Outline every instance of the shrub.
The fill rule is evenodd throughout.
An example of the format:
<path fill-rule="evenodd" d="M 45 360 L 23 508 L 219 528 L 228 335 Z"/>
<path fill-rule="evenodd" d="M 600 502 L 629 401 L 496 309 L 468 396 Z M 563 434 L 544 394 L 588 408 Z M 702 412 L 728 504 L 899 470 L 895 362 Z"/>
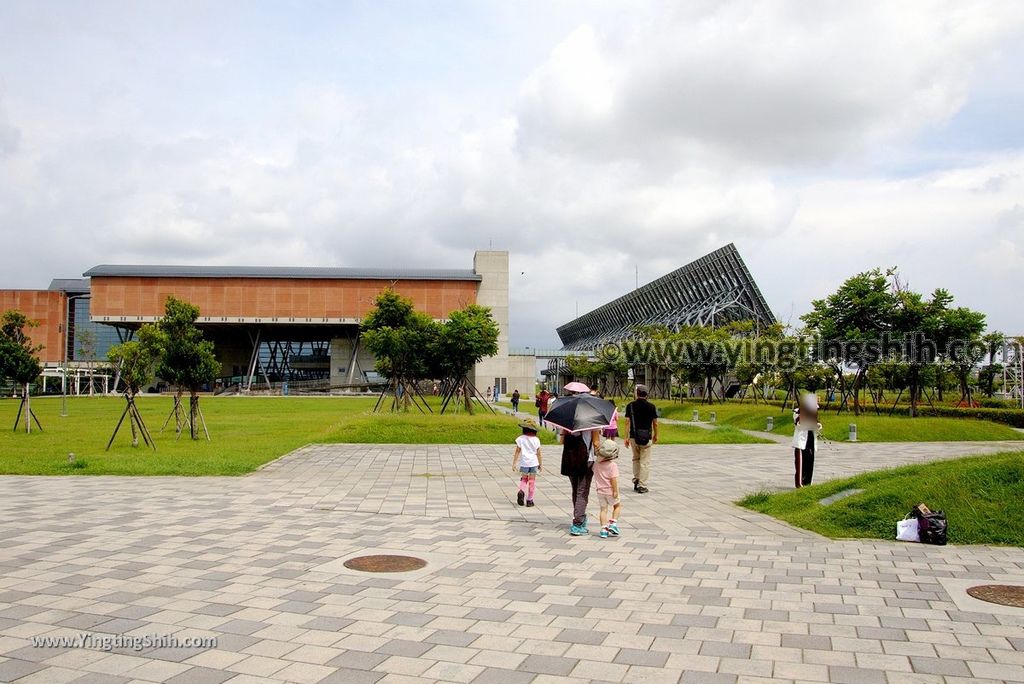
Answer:
<path fill-rule="evenodd" d="M 959 408 L 939 406 L 929 407 L 930 406 L 919 407 L 918 412 L 920 416 L 961 418 L 987 420 L 1004 424 L 1017 428 L 1024 428 L 1024 410 L 1016 409 L 981 408 Z"/>
<path fill-rule="evenodd" d="M 982 408 L 1009 409 L 1015 409 L 1019 408 L 1019 404 L 1016 400 L 993 398 L 989 398 L 981 398 L 979 402 Z"/>

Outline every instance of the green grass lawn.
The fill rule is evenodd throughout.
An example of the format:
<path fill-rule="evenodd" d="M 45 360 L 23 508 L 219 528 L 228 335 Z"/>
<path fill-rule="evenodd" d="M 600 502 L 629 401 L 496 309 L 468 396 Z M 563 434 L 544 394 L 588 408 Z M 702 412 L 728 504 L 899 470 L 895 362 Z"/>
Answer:
<path fill-rule="evenodd" d="M 659 444 L 741 444 L 774 443 L 770 440 L 748 435 L 731 426 L 723 426 L 710 430 L 698 427 L 685 425 L 676 425 L 664 423 L 659 425 Z"/>
<path fill-rule="evenodd" d="M 159 431 L 172 406 L 172 397 L 142 396 L 136 401 L 157 445 L 157 451 L 130 445 L 130 434 L 126 422 L 109 452 L 103 451 L 125 404 L 120 397 L 68 398 L 68 418 L 60 417 L 60 398 L 33 398 L 33 408 L 46 431 L 29 434 L 11 431 L 18 403 L 9 399 L 0 400 L 0 474 L 231 475 L 243 474 L 308 443 L 512 443 L 520 432 L 513 417 L 488 413 L 421 416 L 418 412 L 399 415 L 372 414 L 373 398 L 323 398 L 205 397 L 200 401 L 213 441 L 191 441 L 186 435 L 176 441 L 172 424 L 163 434 Z M 76 464 L 68 464 L 68 452 L 76 453 Z M 541 435 L 549 443 L 554 441 L 552 434 Z"/>
<path fill-rule="evenodd" d="M 373 414 L 365 410 L 360 413 L 348 416 L 342 421 L 338 421 L 316 441 L 326 443 L 465 444 L 510 444 L 510 450 L 515 439 L 521 432 L 517 425 L 518 420 L 506 414 L 477 413 L 473 415 L 463 413 L 448 415 L 423 414 L 416 411 L 398 414 L 387 413 Z M 539 433 L 542 443 L 551 444 L 556 442 L 555 436 L 546 430 Z"/>
<path fill-rule="evenodd" d="M 404 414 L 372 413 L 374 398 L 205 397 L 200 401 L 213 441 L 174 438 L 173 423 L 166 432 L 159 432 L 172 406 L 172 397 L 141 396 L 136 402 L 157 444 L 157 451 L 130 445 L 130 432 L 126 422 L 109 453 L 104 449 L 125 404 L 120 397 L 68 398 L 68 417 L 60 417 L 60 398 L 49 397 L 33 399 L 33 408 L 43 424 L 44 432 L 11 432 L 18 401 L 2 399 L 0 405 L 0 474 L 241 475 L 308 443 L 493 444 L 509 444 L 509 449 L 520 430 L 512 416 L 479 411 L 475 414 L 424 415 L 415 410 Z M 731 428 L 708 430 L 688 426 L 663 426 L 662 444 L 721 443 L 749 443 L 759 441 Z M 542 442 L 551 445 L 557 441 L 553 433 L 541 431 Z M 75 464 L 68 463 L 68 453 L 76 454 Z M 436 412 L 439 408 L 436 398 L 429 399 Z"/>
<path fill-rule="evenodd" d="M 777 494 L 762 492 L 753 494 L 738 502 L 741 506 L 768 514 L 800 527 L 834 538 L 867 538 L 894 539 L 896 521 L 904 517 L 914 505 L 924 502 L 933 510 L 944 510 L 948 518 L 950 544 L 991 544 L 1024 546 L 1024 516 L 1020 512 L 1020 504 L 1024 497 L 1024 451 L 1015 452 L 915 465 L 869 473 Z M 817 503 L 823 498 L 848 488 L 858 488 L 866 491 L 826 506 Z"/>
<path fill-rule="evenodd" d="M 824 436 L 831 441 L 846 441 L 848 437 L 848 425 L 856 422 L 859 441 L 869 442 L 938 441 L 987 441 L 1024 439 L 1024 434 L 1009 427 L 995 422 L 972 419 L 942 418 L 912 418 L 905 416 L 877 416 L 873 412 L 855 417 L 849 412 L 837 413 L 822 411 L 820 415 Z M 793 431 L 791 410 L 782 411 L 776 406 L 730 403 L 726 404 L 702 405 L 656 402 L 664 417 L 687 421 L 691 420 L 693 409 L 698 409 L 701 420 L 708 421 L 711 410 L 717 412 L 717 423 L 742 429 L 765 431 L 767 416 L 773 416 L 775 420 L 774 434 L 791 435 Z"/>

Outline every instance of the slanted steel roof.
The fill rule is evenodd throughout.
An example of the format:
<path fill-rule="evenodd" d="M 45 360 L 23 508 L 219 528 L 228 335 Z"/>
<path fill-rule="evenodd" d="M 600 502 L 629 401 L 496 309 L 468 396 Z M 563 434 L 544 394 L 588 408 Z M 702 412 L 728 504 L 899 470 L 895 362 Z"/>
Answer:
<path fill-rule="evenodd" d="M 732 320 L 751 320 L 760 325 L 769 325 L 777 321 L 734 245 L 730 243 L 557 328 L 564 350 L 590 350 L 599 348 L 602 344 L 633 337 L 638 326 L 662 325 L 677 331 L 683 325 L 716 325 Z"/>
<path fill-rule="evenodd" d="M 373 280 L 439 280 L 481 281 L 481 276 L 469 269 L 403 269 L 379 268 L 298 267 L 250 266 L 213 266 L 108 264 L 95 266 L 84 273 L 85 277 L 154 277 L 177 278 L 262 278 L 285 279 L 350 279 Z"/>

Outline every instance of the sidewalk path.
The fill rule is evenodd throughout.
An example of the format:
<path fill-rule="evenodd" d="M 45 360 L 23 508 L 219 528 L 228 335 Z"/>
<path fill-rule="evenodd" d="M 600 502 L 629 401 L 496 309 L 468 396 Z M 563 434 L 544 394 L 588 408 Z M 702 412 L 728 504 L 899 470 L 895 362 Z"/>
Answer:
<path fill-rule="evenodd" d="M 791 462 L 784 447 L 763 444 L 657 446 L 650 495 L 625 494 L 622 538 L 568 537 L 568 486 L 556 472 L 557 452 L 550 448 L 535 509 L 517 507 L 509 446 L 307 446 L 243 478 L 0 477 L 0 682 L 317 682 L 430 681 L 476 682 L 669 681 L 701 682 L 818 681 L 873 684 L 1024 680 L 1024 610 L 968 609 L 955 581 L 1024 583 L 1024 549 L 920 546 L 884 541 L 831 541 L 730 504 L 748 491 L 789 483 Z M 895 464 L 1020 448 L 1015 443 L 843 444 L 821 450 L 816 478 L 822 480 Z M 216 649 L 34 648 L 32 637 L 82 634 L 217 636 Z M 407 575 L 367 575 L 344 569 L 338 560 L 372 550 L 390 550 L 427 559 L 427 569 Z M 628 458 L 620 464 L 628 481 Z"/>

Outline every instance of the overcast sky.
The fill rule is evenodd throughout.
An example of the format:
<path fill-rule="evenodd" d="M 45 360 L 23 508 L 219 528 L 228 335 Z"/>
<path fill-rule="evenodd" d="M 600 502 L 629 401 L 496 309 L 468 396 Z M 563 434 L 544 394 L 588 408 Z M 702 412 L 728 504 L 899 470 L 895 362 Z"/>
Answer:
<path fill-rule="evenodd" d="M 734 241 L 778 318 L 796 323 L 810 305 L 856 271 L 897 265 L 914 289 L 949 288 L 959 303 L 987 312 L 991 328 L 1024 334 L 1024 2 L 761 1 L 583 2 L 48 2 L 3 0 L 0 11 L 0 287 L 46 287 L 51 277 L 75 277 L 98 262 L 470 267 L 474 249 L 509 249 L 512 261 L 512 345 L 557 346 L 556 326 L 633 288 L 636 266 L 643 284 L 728 242 Z"/>

